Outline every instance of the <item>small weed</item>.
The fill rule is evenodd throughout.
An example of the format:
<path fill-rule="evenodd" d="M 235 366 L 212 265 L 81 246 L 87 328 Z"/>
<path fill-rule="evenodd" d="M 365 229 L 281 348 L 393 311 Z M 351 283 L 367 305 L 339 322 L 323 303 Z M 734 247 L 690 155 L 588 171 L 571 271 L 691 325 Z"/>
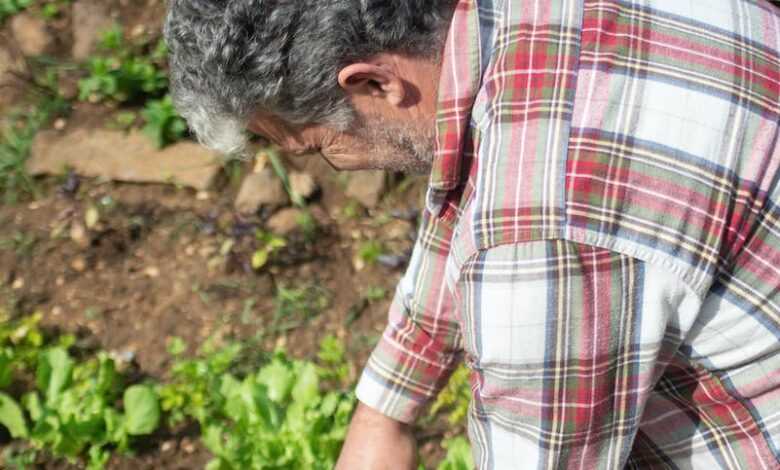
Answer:
<path fill-rule="evenodd" d="M 46 3 L 41 6 L 41 14 L 45 20 L 52 20 L 59 17 L 64 9 L 70 5 L 70 0 L 46 0 Z"/>
<path fill-rule="evenodd" d="M 311 285 L 295 288 L 279 287 L 274 301 L 275 309 L 271 328 L 274 333 L 284 332 L 301 326 L 316 316 L 330 304 L 329 294 L 325 288 Z"/>
<path fill-rule="evenodd" d="M 361 296 L 369 302 L 376 302 L 385 299 L 387 295 L 387 290 L 380 286 L 369 286 Z"/>
<path fill-rule="evenodd" d="M 37 189 L 33 179 L 26 171 L 26 162 L 29 157 L 35 135 L 53 116 L 64 113 L 68 108 L 68 104 L 58 96 L 48 96 L 41 99 L 37 106 L 32 106 L 28 112 L 16 111 L 12 112 L 8 118 L 5 126 L 0 129 L 0 193 L 5 204 L 12 204 L 17 202 L 23 197 L 37 195 Z"/>
<path fill-rule="evenodd" d="M 258 270 L 262 269 L 268 262 L 272 254 L 279 250 L 287 245 L 285 239 L 268 232 L 257 230 L 255 236 L 258 243 L 258 247 L 252 256 L 251 263 L 253 269 Z"/>
<path fill-rule="evenodd" d="M 87 64 L 88 76 L 79 81 L 79 100 L 84 101 L 98 102 L 109 99 L 121 103 L 137 101 L 144 97 L 155 97 L 160 96 L 167 90 L 168 80 L 164 71 L 149 57 L 139 54 L 125 39 L 122 31 L 118 26 L 103 34 L 100 41 L 100 46 L 103 51 L 101 55 L 90 58 Z"/>
<path fill-rule="evenodd" d="M 347 219 L 353 220 L 359 218 L 363 210 L 363 209 L 360 203 L 354 200 L 349 200 L 347 204 L 342 208 L 342 212 L 343 216 Z"/>
<path fill-rule="evenodd" d="M 0 22 L 22 11 L 32 4 L 34 0 L 0 0 Z"/>
<path fill-rule="evenodd" d="M 19 257 L 27 257 L 31 256 L 38 241 L 37 237 L 35 235 L 26 233 L 21 231 L 15 231 L 11 238 L 0 240 L 0 250 L 9 250 L 14 252 Z"/>
<path fill-rule="evenodd" d="M 376 264 L 379 258 L 383 253 L 384 249 L 382 245 L 379 241 L 374 240 L 370 240 L 362 243 L 359 248 L 358 255 L 359 258 L 368 265 Z"/>
<path fill-rule="evenodd" d="M 188 127 L 184 119 L 178 115 L 173 105 L 170 95 L 167 95 L 161 99 L 148 101 L 141 113 L 146 123 L 143 130 L 155 143 L 159 149 L 184 138 L 187 132 Z"/>

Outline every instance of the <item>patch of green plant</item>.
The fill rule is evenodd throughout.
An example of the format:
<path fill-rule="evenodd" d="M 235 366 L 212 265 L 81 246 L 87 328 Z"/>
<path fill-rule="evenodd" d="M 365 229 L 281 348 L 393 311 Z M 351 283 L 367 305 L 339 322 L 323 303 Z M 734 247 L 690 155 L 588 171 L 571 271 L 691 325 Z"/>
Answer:
<path fill-rule="evenodd" d="M 293 204 L 297 207 L 301 208 L 305 207 L 305 202 L 302 196 L 294 191 L 290 183 L 288 173 L 283 163 L 279 153 L 275 148 L 267 148 L 264 152 L 267 156 L 269 161 L 271 164 L 274 171 L 281 181 Z"/>
<path fill-rule="evenodd" d="M 40 6 L 41 10 L 41 14 L 45 19 L 50 20 L 59 17 L 63 10 L 71 4 L 70 0 L 46 0 L 44 4 Z"/>
<path fill-rule="evenodd" d="M 330 303 L 329 294 L 326 289 L 315 285 L 305 285 L 297 288 L 287 288 L 283 286 L 278 287 L 274 301 L 274 313 L 270 329 L 274 333 L 285 332 L 300 327 L 326 309 Z"/>
<path fill-rule="evenodd" d="M 461 436 L 450 438 L 442 441 L 442 445 L 447 451 L 446 455 L 442 462 L 437 466 L 437 470 L 473 470 L 475 466 L 471 448 L 469 441 L 465 438 Z"/>
<path fill-rule="evenodd" d="M 64 113 L 68 108 L 68 104 L 58 96 L 47 96 L 40 99 L 37 104 L 24 111 L 18 109 L 10 113 L 0 129 L 0 194 L 4 203 L 11 204 L 18 202 L 23 197 L 37 195 L 37 189 L 33 179 L 26 170 L 26 163 L 30 155 L 33 140 L 38 131 L 49 122 L 53 116 Z"/>
<path fill-rule="evenodd" d="M 368 241 L 364 242 L 359 246 L 358 257 L 364 262 L 369 265 L 375 264 L 384 251 L 384 249 L 380 241 L 373 240 Z"/>
<path fill-rule="evenodd" d="M 160 388 L 163 407 L 175 421 L 190 417 L 200 424 L 202 442 L 215 458 L 205 467 L 210 470 L 247 469 L 255 470 L 293 468 L 321 470 L 333 468 L 339 453 L 355 403 L 355 397 L 351 392 L 325 389 L 324 383 L 342 375 L 343 356 L 334 351 L 332 341 L 320 355 L 321 364 L 291 359 L 283 352 L 277 351 L 268 363 L 259 369 L 242 376 L 232 373 L 241 352 L 242 345 L 234 344 L 204 352 L 194 359 L 180 360 L 174 365 L 172 382 Z"/>
<path fill-rule="evenodd" d="M 103 34 L 99 43 L 102 53 L 89 59 L 87 65 L 88 76 L 79 81 L 79 100 L 97 102 L 109 99 L 121 103 L 138 101 L 142 98 L 163 96 L 168 87 L 168 81 L 166 73 L 153 59 L 139 52 L 130 44 L 126 40 L 120 27 L 116 27 Z"/>
<path fill-rule="evenodd" d="M 34 0 L 0 0 L 0 22 L 22 11 L 32 4 Z"/>
<path fill-rule="evenodd" d="M 448 383 L 439 394 L 430 409 L 429 415 L 432 417 L 442 412 L 446 412 L 448 422 L 452 425 L 460 425 L 464 423 L 467 415 L 471 398 L 470 375 L 469 369 L 462 365 L 452 374 Z"/>
<path fill-rule="evenodd" d="M 0 251 L 5 250 L 9 250 L 14 252 L 17 257 L 29 257 L 32 253 L 38 241 L 34 234 L 26 233 L 18 230 L 13 233 L 11 237 L 4 239 L 0 239 Z"/>
<path fill-rule="evenodd" d="M 125 388 L 123 378 L 112 359 L 105 352 L 83 360 L 75 360 L 68 351 L 74 340 L 72 336 L 63 336 L 48 342 L 39 327 L 40 314 L 17 321 L 5 323 L 0 329 L 0 422 L 14 438 L 26 440 L 32 447 L 75 462 L 80 458 L 85 458 L 89 469 L 102 469 L 114 448 L 121 452 L 129 452 L 132 437 L 151 434 L 159 426 L 160 410 L 157 395 L 153 388 L 147 385 L 135 385 Z M 26 380 L 30 374 L 34 376 L 34 388 L 20 397 L 12 396 L 8 388 L 15 380 Z M 122 406 L 117 406 L 121 397 Z"/>
<path fill-rule="evenodd" d="M 258 245 L 251 259 L 251 265 L 254 270 L 259 270 L 266 266 L 272 254 L 287 246 L 287 243 L 284 238 L 275 235 L 269 232 L 257 230 L 255 236 Z"/>
<path fill-rule="evenodd" d="M 181 139 L 186 135 L 188 128 L 185 120 L 176 112 L 170 95 L 165 95 L 161 100 L 151 100 L 146 103 L 144 109 L 140 112 L 145 122 L 144 131 L 155 143 L 158 148 L 162 148 Z"/>

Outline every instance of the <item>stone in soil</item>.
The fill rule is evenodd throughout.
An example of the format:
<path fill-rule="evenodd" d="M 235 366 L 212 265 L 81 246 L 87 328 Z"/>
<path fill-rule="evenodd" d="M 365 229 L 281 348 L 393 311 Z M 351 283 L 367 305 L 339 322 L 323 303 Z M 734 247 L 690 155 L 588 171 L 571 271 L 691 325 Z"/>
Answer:
<path fill-rule="evenodd" d="M 77 0 L 72 6 L 73 38 L 72 57 L 78 61 L 82 61 L 86 59 L 95 51 L 95 47 L 99 40 L 102 34 L 112 27 L 114 22 L 111 18 L 110 13 L 110 5 L 104 0 Z"/>
<path fill-rule="evenodd" d="M 368 208 L 375 208 L 379 203 L 386 190 L 386 175 L 384 171 L 363 171 L 353 173 L 350 178 L 346 191 L 347 196 L 356 200 L 364 206 Z"/>
<path fill-rule="evenodd" d="M 309 199 L 315 194 L 318 189 L 317 184 L 314 179 L 310 174 L 301 172 L 291 172 L 289 176 L 290 185 L 293 192 L 305 199 Z"/>
<path fill-rule="evenodd" d="M 33 175 L 52 174 L 61 174 L 68 168 L 83 176 L 135 183 L 171 183 L 200 190 L 209 189 L 220 169 L 219 157 L 214 153 L 193 142 L 181 142 L 162 149 L 157 149 L 148 137 L 137 131 L 126 133 L 118 131 L 78 129 L 64 133 L 53 131 L 39 132 L 34 141 L 30 158 L 27 164 L 28 171 Z"/>
<path fill-rule="evenodd" d="M 293 208 L 287 208 L 279 211 L 270 218 L 267 223 L 267 228 L 277 235 L 285 236 L 295 231 L 299 226 L 299 221 L 303 213 L 301 210 Z"/>
<path fill-rule="evenodd" d="M 38 56 L 50 51 L 54 43 L 55 39 L 49 30 L 45 20 L 27 12 L 12 16 L 10 23 L 11 30 L 16 44 L 23 53 L 28 56 Z"/>
<path fill-rule="evenodd" d="M 235 207 L 241 214 L 254 214 L 263 207 L 276 208 L 289 204 L 289 197 L 285 190 L 281 181 L 269 167 L 259 172 L 253 173 L 247 176 L 244 180 L 235 202 Z"/>

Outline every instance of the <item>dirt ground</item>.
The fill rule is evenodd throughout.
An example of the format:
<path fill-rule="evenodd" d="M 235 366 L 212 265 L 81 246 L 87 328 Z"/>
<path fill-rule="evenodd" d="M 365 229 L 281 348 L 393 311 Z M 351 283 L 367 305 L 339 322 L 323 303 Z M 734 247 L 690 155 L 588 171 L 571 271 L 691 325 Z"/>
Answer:
<path fill-rule="evenodd" d="M 162 380 L 171 360 L 165 346 L 172 336 L 182 337 L 194 348 L 210 337 L 256 339 L 259 348 L 270 350 L 281 345 L 296 357 L 314 357 L 320 338 L 332 333 L 344 341 L 355 365 L 355 377 L 383 329 L 390 298 L 403 268 L 361 263 L 359 253 L 362 243 L 379 239 L 389 252 L 404 257 L 412 247 L 414 223 L 390 216 L 413 214 L 422 190 L 422 181 L 414 181 L 405 191 L 389 194 L 374 216 L 343 217 L 343 209 L 348 203 L 340 187 L 340 176 L 318 160 L 308 160 L 302 167 L 319 175 L 323 196 L 311 209 L 321 219 L 319 231 L 309 242 L 299 233 L 291 234 L 287 247 L 275 257 L 268 268 L 255 273 L 248 264 L 252 252 L 243 249 L 257 228 L 263 227 L 263 217 L 241 217 L 231 208 L 235 189 L 229 186 L 205 195 L 162 185 L 136 185 L 83 181 L 76 195 L 69 194 L 55 178 L 44 181 L 46 196 L 28 204 L 0 208 L 0 240 L 16 240 L 14 248 L 0 251 L 0 265 L 3 269 L 1 297 L 10 311 L 43 313 L 46 326 L 77 334 L 89 345 L 132 359 L 143 373 Z M 180 436 L 156 436 L 149 440 L 160 446 L 149 455 L 116 463 L 115 468 L 198 468 L 208 459 L 185 429 Z M 275 292 L 280 288 L 314 287 L 323 295 L 325 307 L 301 326 L 282 332 L 268 332 L 266 327 L 273 321 Z M 81 225 L 91 207 L 100 207 L 100 219 L 78 244 L 72 236 L 72 227 Z M 385 298 L 370 302 L 360 300 L 370 287 L 386 292 Z M 228 242 L 233 246 L 227 254 L 223 248 Z"/>
<path fill-rule="evenodd" d="M 18 315 L 42 312 L 46 327 L 61 331 L 77 333 L 83 346 L 103 349 L 132 362 L 140 374 L 163 380 L 172 360 L 165 347 L 171 336 L 183 338 L 193 351 L 208 338 L 251 340 L 266 351 L 280 346 L 296 357 L 313 357 L 321 338 L 331 333 L 344 341 L 353 364 L 355 378 L 384 328 L 388 306 L 411 249 L 415 233 L 416 208 L 421 206 L 425 179 L 388 174 L 390 184 L 379 207 L 367 210 L 345 196 L 346 176 L 336 172 L 316 156 L 289 160 L 287 168 L 312 175 L 320 189 L 308 204 L 318 228 L 312 233 L 297 229 L 286 237 L 288 244 L 261 270 L 251 269 L 255 230 L 264 228 L 273 210 L 246 217 L 237 213 L 233 203 L 239 188 L 237 178 L 224 175 L 212 191 L 200 192 L 163 184 L 125 184 L 67 175 L 38 179 L 41 197 L 14 205 L 0 205 L 0 307 Z M 199 444 L 195 428 L 164 430 L 143 440 L 137 457 L 113 457 L 108 469 L 202 469 L 210 456 Z M 113 17 L 129 34 L 159 31 L 164 11 L 163 1 L 109 1 Z M 307 317 L 295 317 L 279 329 L 278 306 L 280 289 L 296 289 L 308 293 L 307 301 L 315 305 Z M 55 39 L 48 54 L 65 65 L 73 40 L 72 16 L 66 10 L 48 25 Z M 116 111 L 112 106 L 75 103 L 67 122 L 69 127 L 99 128 Z M 386 256 L 378 262 L 366 261 L 360 252 L 373 243 Z M 437 431 L 428 431 L 423 453 L 431 456 L 439 452 L 435 445 Z M 54 459 L 42 461 L 40 469 L 78 468 Z M 59 82 L 66 88 L 79 78 L 66 69 Z M 6 98 L 24 95 L 22 88 L 4 91 Z M 252 170 L 251 161 L 242 166 L 243 175 Z M 10 37 L 7 25 L 0 30 L 0 37 Z"/>

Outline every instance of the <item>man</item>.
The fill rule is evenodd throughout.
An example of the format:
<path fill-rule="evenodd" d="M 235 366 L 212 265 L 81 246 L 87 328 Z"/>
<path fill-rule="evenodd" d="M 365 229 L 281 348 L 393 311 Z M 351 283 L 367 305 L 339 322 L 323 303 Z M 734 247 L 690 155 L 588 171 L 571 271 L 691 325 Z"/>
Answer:
<path fill-rule="evenodd" d="M 389 326 L 366 367 L 357 390 L 359 401 L 338 469 L 415 469 L 415 446 L 408 427 L 462 359 L 471 368 L 474 399 L 470 409 L 469 432 L 478 468 L 779 468 L 780 457 L 780 15 L 766 0 L 289 0 L 172 0 L 166 29 L 176 103 L 204 143 L 229 152 L 241 149 L 245 127 L 294 152 L 318 151 L 337 168 L 381 168 L 432 171 L 425 213 L 414 255 L 391 308 Z"/>

